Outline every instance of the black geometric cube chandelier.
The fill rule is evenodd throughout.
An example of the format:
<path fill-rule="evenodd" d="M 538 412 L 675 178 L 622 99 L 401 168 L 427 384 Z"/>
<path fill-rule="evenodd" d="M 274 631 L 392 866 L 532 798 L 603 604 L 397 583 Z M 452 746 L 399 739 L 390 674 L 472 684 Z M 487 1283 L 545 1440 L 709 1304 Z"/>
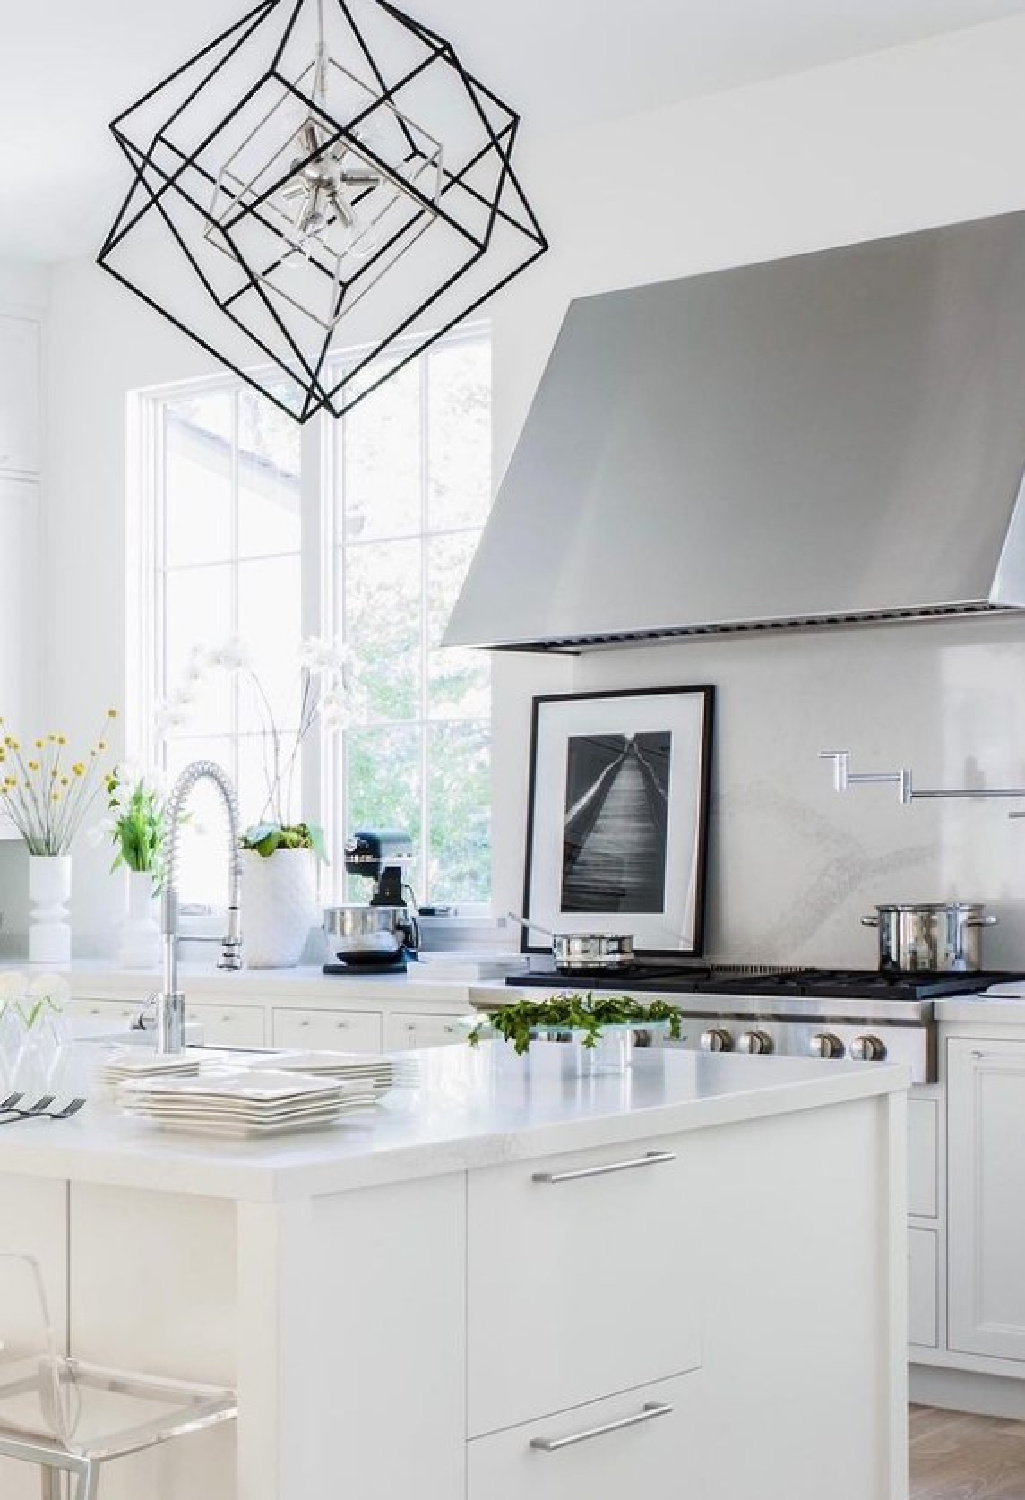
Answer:
<path fill-rule="evenodd" d="M 133 169 L 133 182 L 98 258 L 99 264 L 197 343 L 302 423 L 322 411 L 339 417 L 546 252 L 547 242 L 511 165 L 520 118 L 462 65 L 449 42 L 385 0 L 265 0 L 115 119 L 110 128 Z"/>

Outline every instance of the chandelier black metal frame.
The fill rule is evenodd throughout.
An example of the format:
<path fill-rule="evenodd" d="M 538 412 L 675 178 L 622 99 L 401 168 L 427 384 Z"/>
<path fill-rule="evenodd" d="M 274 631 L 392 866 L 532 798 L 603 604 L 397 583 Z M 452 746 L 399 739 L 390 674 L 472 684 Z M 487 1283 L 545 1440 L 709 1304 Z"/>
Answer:
<path fill-rule="evenodd" d="M 520 116 L 466 69 L 447 40 L 385 0 L 264 0 L 119 115 L 109 127 L 132 169 L 133 181 L 97 258 L 102 267 L 215 358 L 302 423 L 322 411 L 339 417 L 460 322 L 545 253 L 549 245 L 512 167 Z"/>

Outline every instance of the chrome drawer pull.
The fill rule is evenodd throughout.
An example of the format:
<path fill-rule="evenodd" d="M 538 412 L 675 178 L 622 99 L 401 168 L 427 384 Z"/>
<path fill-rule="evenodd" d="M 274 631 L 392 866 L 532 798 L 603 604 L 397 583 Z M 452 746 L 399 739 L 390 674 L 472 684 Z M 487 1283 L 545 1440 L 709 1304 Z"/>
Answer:
<path fill-rule="evenodd" d="M 530 1447 L 541 1452 L 552 1453 L 588 1440 L 638 1425 L 672 1414 L 674 1408 L 668 1403 L 645 1403 L 641 1411 L 597 1427 L 558 1438 L 535 1437 L 530 1440 Z"/>
<path fill-rule="evenodd" d="M 650 1151 L 643 1156 L 612 1163 L 554 1173 L 539 1172 L 532 1175 L 532 1181 L 544 1184 L 555 1184 L 605 1175 L 675 1161 L 677 1153 L 664 1151 Z"/>

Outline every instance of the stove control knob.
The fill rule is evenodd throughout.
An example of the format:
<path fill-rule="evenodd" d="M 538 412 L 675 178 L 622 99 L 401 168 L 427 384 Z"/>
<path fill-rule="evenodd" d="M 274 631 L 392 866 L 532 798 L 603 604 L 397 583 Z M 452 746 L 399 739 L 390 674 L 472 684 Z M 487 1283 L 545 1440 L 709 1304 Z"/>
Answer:
<path fill-rule="evenodd" d="M 810 1049 L 813 1055 L 822 1058 L 835 1058 L 842 1057 L 844 1052 L 844 1046 L 840 1038 L 829 1032 L 816 1034 L 811 1038 Z"/>
<path fill-rule="evenodd" d="M 851 1044 L 850 1052 L 852 1057 L 857 1060 L 872 1061 L 880 1061 L 885 1059 L 887 1050 L 883 1041 L 878 1037 L 866 1034 L 856 1037 Z"/>
<path fill-rule="evenodd" d="M 755 1054 L 767 1054 L 772 1052 L 773 1044 L 771 1036 L 763 1030 L 753 1030 L 742 1033 L 737 1041 L 737 1050 L 742 1053 Z"/>
<path fill-rule="evenodd" d="M 700 1039 L 701 1050 L 708 1052 L 730 1052 L 733 1045 L 731 1034 L 725 1028 L 710 1028 L 703 1032 Z"/>

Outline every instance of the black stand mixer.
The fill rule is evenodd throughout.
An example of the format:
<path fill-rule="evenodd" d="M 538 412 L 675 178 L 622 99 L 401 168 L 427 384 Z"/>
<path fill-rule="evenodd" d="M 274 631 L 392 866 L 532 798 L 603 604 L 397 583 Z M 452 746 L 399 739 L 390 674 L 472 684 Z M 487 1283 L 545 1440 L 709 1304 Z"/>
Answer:
<path fill-rule="evenodd" d="M 324 964 L 324 973 L 348 973 L 369 968 L 405 971 L 408 958 L 416 958 L 421 942 L 413 892 L 403 876 L 403 869 L 415 859 L 411 836 L 405 832 L 370 830 L 356 833 L 346 842 L 344 860 L 347 873 L 373 881 L 373 893 L 368 903 L 329 907 L 324 910 L 324 929 L 329 946 L 336 953 L 338 961 Z"/>

